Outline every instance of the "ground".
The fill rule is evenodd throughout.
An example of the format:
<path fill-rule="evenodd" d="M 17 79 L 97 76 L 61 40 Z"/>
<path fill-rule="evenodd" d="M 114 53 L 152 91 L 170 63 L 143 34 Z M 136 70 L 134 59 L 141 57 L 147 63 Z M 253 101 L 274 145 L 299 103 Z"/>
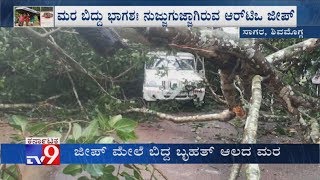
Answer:
<path fill-rule="evenodd" d="M 140 123 L 136 131 L 139 138 L 136 142 L 145 143 L 151 143 L 149 142 L 159 143 L 234 143 L 238 141 L 238 131 L 241 131 L 241 128 L 237 128 L 232 124 L 225 122 L 215 122 L 197 123 L 177 124 L 167 121 L 152 120 L 146 122 Z M 156 165 L 169 179 L 198 180 L 223 180 L 228 179 L 228 177 L 231 165 L 221 164 L 211 164 L 207 165 Z M 261 175 L 261 180 L 320 180 L 320 164 L 302 165 L 297 164 L 291 165 L 277 164 L 269 164 L 267 165 L 260 165 Z M 301 143 L 303 137 L 299 132 L 301 131 L 298 126 L 294 124 L 288 125 L 289 126 L 284 128 L 293 131 L 289 138 L 288 135 L 281 135 L 277 131 L 277 126 L 272 122 L 260 121 L 259 126 L 260 132 L 258 136 L 258 143 Z M 70 176 L 63 175 L 60 170 L 63 168 L 21 166 L 24 180 L 34 180 L 38 179 L 57 180 L 68 180 L 75 179 Z M 3 119 L 0 122 L 0 143 L 5 143 L 10 142 L 10 134 L 14 133 L 13 129 L 9 127 Z M 245 179 L 242 172 L 242 174 L 239 179 Z M 149 175 L 144 178 L 149 180 Z"/>

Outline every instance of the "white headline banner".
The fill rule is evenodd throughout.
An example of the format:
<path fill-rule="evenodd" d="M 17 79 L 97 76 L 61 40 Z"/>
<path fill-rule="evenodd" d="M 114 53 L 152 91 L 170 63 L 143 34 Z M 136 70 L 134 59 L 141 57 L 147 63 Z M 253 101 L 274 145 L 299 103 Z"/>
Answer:
<path fill-rule="evenodd" d="M 296 6 L 55 6 L 55 27 L 95 27 L 99 26 L 108 27 L 120 26 L 125 27 L 175 27 L 179 26 L 192 27 L 200 26 L 219 27 L 287 27 L 296 27 L 297 23 L 297 10 Z"/>

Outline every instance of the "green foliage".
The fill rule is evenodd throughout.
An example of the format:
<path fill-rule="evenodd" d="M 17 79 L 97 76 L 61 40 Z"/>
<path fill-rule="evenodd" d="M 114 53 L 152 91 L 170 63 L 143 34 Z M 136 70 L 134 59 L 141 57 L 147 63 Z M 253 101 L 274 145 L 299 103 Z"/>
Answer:
<path fill-rule="evenodd" d="M 63 173 L 66 174 L 73 176 L 77 176 L 75 175 L 82 173 L 83 170 L 81 165 L 70 165 L 66 166 L 63 170 Z"/>
<path fill-rule="evenodd" d="M 40 43 L 31 41 L 25 37 L 23 30 L 13 30 L 2 28 L 0 30 L 0 71 L 2 72 L 0 76 L 0 103 L 23 102 L 38 102 L 55 95 L 63 95 L 57 101 L 58 105 L 68 108 L 73 108 L 77 106 L 70 82 L 67 76 L 65 66 L 60 57 L 44 45 Z M 89 45 L 75 34 L 65 33 L 56 33 L 52 35 L 59 46 L 60 46 L 83 67 L 96 77 L 105 89 L 113 96 L 123 98 L 123 95 L 130 97 L 136 96 L 137 92 L 141 91 L 143 78 L 143 66 L 145 59 L 144 47 L 137 44 L 128 44 L 132 47 L 121 51 L 120 49 L 113 57 L 105 58 L 98 56 Z M 70 73 L 75 83 L 76 88 L 81 101 L 88 108 L 89 112 L 94 111 L 97 106 L 104 110 L 105 103 L 108 107 L 121 106 L 120 102 L 114 102 L 111 97 L 101 92 L 100 88 L 86 75 L 76 70 L 72 70 Z M 34 29 L 42 34 L 44 32 L 39 29 Z M 137 82 L 141 82 L 141 86 L 136 86 Z M 125 74 L 121 73 L 129 69 Z M 109 112 L 112 114 L 118 112 Z"/>
<path fill-rule="evenodd" d="M 133 132 L 135 127 L 137 126 L 137 123 L 134 121 L 129 119 L 123 118 L 121 119 L 115 123 L 112 127 L 116 130 L 122 132 Z"/>
<path fill-rule="evenodd" d="M 116 168 L 112 165 L 92 164 L 88 164 L 90 165 L 69 165 L 64 168 L 63 173 L 68 175 L 75 176 L 82 174 L 84 171 L 90 175 L 90 177 L 86 176 L 82 176 L 77 179 L 79 180 L 95 179 L 102 180 L 106 180 L 104 179 L 113 180 L 117 180 L 120 178 L 117 176 L 113 174 L 115 174 L 115 170 Z M 141 171 L 133 165 L 124 165 L 125 169 L 119 172 L 117 175 L 124 177 L 125 179 L 136 180 L 142 180 Z M 130 172 L 127 170 L 132 170 L 132 174 L 127 173 Z"/>
<path fill-rule="evenodd" d="M 45 123 L 39 122 L 38 123 L 32 124 L 31 123 L 28 127 L 28 131 L 34 135 L 37 135 L 42 132 L 46 132 L 48 130 Z"/>
<path fill-rule="evenodd" d="M 101 138 L 98 142 L 100 144 L 106 144 L 113 143 L 114 139 L 113 137 L 105 137 Z"/>
<path fill-rule="evenodd" d="M 73 126 L 72 134 L 72 138 L 76 141 L 80 138 L 82 134 L 82 130 L 81 126 L 77 123 L 74 123 Z"/>
<path fill-rule="evenodd" d="M 51 130 L 47 132 L 46 135 L 48 137 L 57 137 L 61 138 L 62 136 L 62 134 L 60 132 L 52 130 Z"/>
<path fill-rule="evenodd" d="M 96 120 L 92 120 L 94 121 L 91 121 L 89 125 L 84 129 L 81 135 L 84 139 L 83 141 L 87 143 L 92 142 L 96 136 L 99 136 L 99 131 L 97 131 L 99 123 L 98 125 L 98 122 Z"/>
<path fill-rule="evenodd" d="M 18 171 L 15 165 L 12 165 L 8 167 L 7 166 L 6 170 L 12 173 L 15 177 L 15 178 L 11 176 L 11 175 L 6 172 L 2 172 L 0 169 L 1 174 L 3 174 L 3 176 L 2 180 L 16 180 L 16 177 L 18 177 Z"/>
<path fill-rule="evenodd" d="M 26 133 L 27 126 L 28 122 L 27 122 L 26 118 L 25 118 L 21 116 L 18 116 L 14 115 L 10 118 L 9 123 L 10 125 L 19 130 L 24 134 L 25 133 Z"/>
<path fill-rule="evenodd" d="M 98 111 L 96 116 L 92 120 L 85 123 L 81 121 L 81 123 L 76 121 L 64 121 L 52 123 L 31 123 L 24 117 L 15 115 L 11 117 L 9 122 L 11 127 L 12 127 L 19 131 L 20 133 L 14 135 L 13 139 L 20 143 L 24 141 L 26 134 L 30 134 L 30 136 L 44 136 L 66 138 L 66 142 L 73 143 L 101 143 L 105 144 L 114 142 L 114 136 L 117 136 L 121 140 L 125 142 L 135 140 L 136 136 L 134 131 L 137 125 L 136 121 L 127 118 L 123 118 L 121 115 L 111 116 L 107 116 Z M 85 171 L 89 174 L 91 179 L 119 179 L 113 174 L 115 167 L 111 165 L 101 165 L 103 164 L 96 165 L 92 165 L 68 165 L 63 169 L 63 173 L 68 175 L 75 176 Z M 126 178 L 132 177 L 126 174 L 120 174 Z M 66 126 L 70 128 L 69 123 L 72 123 L 71 129 L 65 129 Z M 65 131 L 72 132 L 71 134 L 65 134 Z M 82 176 L 81 179 L 86 179 L 86 176 Z"/>
<path fill-rule="evenodd" d="M 83 165 L 83 169 L 87 172 L 92 176 L 94 177 L 98 177 L 103 175 L 103 170 L 105 166 L 106 165 L 96 164 L 90 164 L 86 165 Z"/>

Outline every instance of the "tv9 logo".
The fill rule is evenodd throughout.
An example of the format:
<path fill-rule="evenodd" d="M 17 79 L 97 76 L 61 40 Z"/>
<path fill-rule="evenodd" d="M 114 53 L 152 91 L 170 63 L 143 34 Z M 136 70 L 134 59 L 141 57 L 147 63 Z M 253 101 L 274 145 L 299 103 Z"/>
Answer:
<path fill-rule="evenodd" d="M 26 164 L 29 165 L 60 165 L 60 145 L 58 144 L 41 144 L 43 145 L 35 144 L 26 144 Z"/>

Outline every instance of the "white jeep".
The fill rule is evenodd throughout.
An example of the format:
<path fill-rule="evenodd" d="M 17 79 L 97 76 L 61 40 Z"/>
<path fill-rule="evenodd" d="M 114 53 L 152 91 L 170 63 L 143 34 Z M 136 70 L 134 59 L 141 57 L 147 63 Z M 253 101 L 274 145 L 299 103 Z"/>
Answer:
<path fill-rule="evenodd" d="M 165 52 L 151 52 L 147 54 L 148 60 L 145 64 L 145 71 L 143 89 L 143 98 L 147 101 L 166 100 L 170 100 L 174 99 L 179 100 L 193 100 L 202 102 L 204 98 L 205 92 L 205 86 L 204 79 L 205 75 L 204 66 L 204 60 L 199 58 L 195 58 L 195 56 L 189 53 L 181 52 L 174 54 L 169 54 Z"/>

